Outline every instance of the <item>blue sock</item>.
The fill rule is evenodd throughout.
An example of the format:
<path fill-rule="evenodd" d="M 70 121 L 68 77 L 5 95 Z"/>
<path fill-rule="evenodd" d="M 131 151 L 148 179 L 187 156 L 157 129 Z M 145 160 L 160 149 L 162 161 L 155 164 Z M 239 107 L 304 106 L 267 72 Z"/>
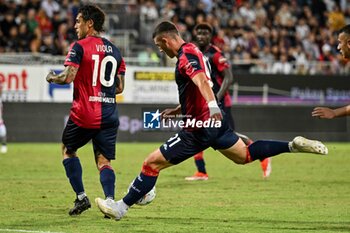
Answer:
<path fill-rule="evenodd" d="M 105 197 L 112 198 L 114 199 L 115 189 L 115 181 L 116 179 L 115 174 L 112 168 L 108 166 L 104 166 L 100 171 L 100 182 L 104 191 Z"/>
<path fill-rule="evenodd" d="M 206 174 L 205 164 L 204 159 L 195 159 L 195 163 L 198 171 L 202 173 L 205 173 Z"/>
<path fill-rule="evenodd" d="M 69 179 L 71 185 L 76 194 L 78 195 L 82 193 L 84 193 L 84 189 L 82 179 L 82 169 L 79 158 L 78 157 L 74 157 L 72 158 L 68 158 L 63 160 L 63 164 L 65 168 L 66 174 L 66 175 Z"/>
<path fill-rule="evenodd" d="M 132 206 L 134 204 L 146 194 L 155 186 L 158 176 L 148 176 L 144 174 L 141 172 L 139 176 L 135 179 L 127 194 L 123 199 L 124 203 L 128 205 L 128 206 Z"/>
<path fill-rule="evenodd" d="M 288 142 L 282 141 L 259 140 L 252 143 L 252 144 L 248 146 L 249 154 L 250 152 L 251 161 L 258 160 L 256 159 L 262 160 L 268 157 L 271 157 L 282 153 L 289 152 L 290 152 L 288 144 Z"/>

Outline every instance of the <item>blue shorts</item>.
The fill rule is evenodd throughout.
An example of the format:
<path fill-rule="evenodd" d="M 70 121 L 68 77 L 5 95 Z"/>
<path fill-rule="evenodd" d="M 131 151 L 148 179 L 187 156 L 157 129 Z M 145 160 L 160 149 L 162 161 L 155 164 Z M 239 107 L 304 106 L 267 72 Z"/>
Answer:
<path fill-rule="evenodd" d="M 219 149 L 228 149 L 237 142 L 239 138 L 232 130 L 228 125 L 227 120 L 223 120 L 221 128 L 203 128 L 193 131 L 187 131 L 183 129 L 172 137 L 159 148 L 161 152 L 167 161 L 173 164 L 178 164 L 200 152 L 210 147 L 216 150 Z"/>
<path fill-rule="evenodd" d="M 62 137 L 62 141 L 66 148 L 68 153 L 74 153 L 80 148 L 85 145 L 91 140 L 92 140 L 95 155 L 100 153 L 104 155 L 108 160 L 115 160 L 115 153 L 117 132 L 119 124 L 111 125 L 110 127 L 106 127 L 102 129 L 89 129 L 80 127 L 77 125 L 69 118 L 63 133 Z"/>

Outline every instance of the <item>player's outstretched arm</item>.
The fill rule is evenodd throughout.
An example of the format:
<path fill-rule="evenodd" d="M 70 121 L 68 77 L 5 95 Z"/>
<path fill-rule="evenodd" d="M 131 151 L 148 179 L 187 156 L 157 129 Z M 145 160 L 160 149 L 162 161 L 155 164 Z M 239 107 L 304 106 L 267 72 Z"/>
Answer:
<path fill-rule="evenodd" d="M 332 119 L 338 117 L 349 116 L 350 114 L 350 105 L 348 105 L 343 107 L 335 109 L 331 109 L 326 107 L 317 107 L 313 109 L 312 114 L 313 117 L 317 117 L 323 119 Z"/>
<path fill-rule="evenodd" d="M 57 74 L 56 74 L 52 71 L 50 71 L 48 75 L 46 77 L 47 82 L 52 83 L 52 82 L 58 84 L 68 84 L 74 81 L 76 75 L 79 69 L 73 66 L 66 66 L 64 70 L 61 73 Z"/>
<path fill-rule="evenodd" d="M 219 102 L 222 98 L 223 98 L 225 94 L 229 89 L 230 85 L 232 85 L 233 81 L 233 75 L 231 70 L 231 66 L 223 71 L 223 81 L 221 86 L 218 92 L 217 93 L 217 98 Z"/>
<path fill-rule="evenodd" d="M 213 92 L 210 83 L 211 81 L 207 79 L 207 78 L 204 73 L 200 72 L 193 77 L 192 80 L 199 89 L 202 95 L 206 101 L 207 101 L 210 112 L 210 117 L 215 119 L 216 120 L 221 120 L 222 116 L 221 111 L 217 104 L 214 93 Z"/>

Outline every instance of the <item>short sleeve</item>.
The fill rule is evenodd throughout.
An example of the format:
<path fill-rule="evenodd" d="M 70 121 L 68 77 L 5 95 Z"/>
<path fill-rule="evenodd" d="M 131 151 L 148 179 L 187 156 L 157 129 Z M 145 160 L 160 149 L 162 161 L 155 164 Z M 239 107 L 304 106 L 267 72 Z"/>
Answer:
<path fill-rule="evenodd" d="M 121 58 L 121 60 L 118 70 L 117 74 L 120 75 L 125 75 L 126 70 L 126 66 L 123 58 Z"/>
<path fill-rule="evenodd" d="M 227 60 L 221 52 L 216 52 L 212 58 L 213 59 L 213 63 L 219 72 L 221 72 L 226 69 L 228 69 L 230 66 Z"/>
<path fill-rule="evenodd" d="M 81 45 L 76 42 L 72 44 L 71 44 L 70 48 L 65 60 L 64 65 L 66 66 L 70 66 L 79 67 L 83 56 L 83 49 Z"/>
<path fill-rule="evenodd" d="M 197 73 L 201 72 L 205 72 L 201 64 L 204 62 L 202 60 L 201 62 L 199 56 L 195 54 L 187 53 L 180 57 L 179 68 L 182 72 L 186 74 L 186 76 L 190 77 L 192 79 Z"/>

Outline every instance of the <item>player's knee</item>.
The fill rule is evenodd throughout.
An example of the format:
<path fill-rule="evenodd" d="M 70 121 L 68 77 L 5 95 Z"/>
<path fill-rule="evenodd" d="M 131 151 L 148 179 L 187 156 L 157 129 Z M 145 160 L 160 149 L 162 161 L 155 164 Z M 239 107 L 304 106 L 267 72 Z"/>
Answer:
<path fill-rule="evenodd" d="M 104 167 L 111 167 L 111 165 L 110 160 L 109 160 L 106 158 L 101 154 L 97 157 L 96 163 L 98 170 L 100 170 Z"/>
<path fill-rule="evenodd" d="M 142 166 L 142 170 L 141 172 L 146 175 L 149 176 L 153 176 L 155 177 L 159 175 L 160 170 L 156 164 L 149 163 L 145 163 L 147 162 L 145 161 Z"/>
<path fill-rule="evenodd" d="M 155 170 L 159 170 L 159 163 L 154 157 L 151 156 L 147 157 L 144 161 L 143 166 L 145 166 L 150 167 L 150 168 Z"/>
<path fill-rule="evenodd" d="M 62 144 L 62 154 L 64 159 L 68 158 L 72 158 L 77 156 L 75 151 L 68 150 L 65 146 L 66 145 Z"/>
<path fill-rule="evenodd" d="M 144 166 L 146 166 L 154 170 L 155 170 L 159 171 L 167 166 L 167 162 L 158 149 L 157 151 L 151 153 L 144 161 Z"/>

